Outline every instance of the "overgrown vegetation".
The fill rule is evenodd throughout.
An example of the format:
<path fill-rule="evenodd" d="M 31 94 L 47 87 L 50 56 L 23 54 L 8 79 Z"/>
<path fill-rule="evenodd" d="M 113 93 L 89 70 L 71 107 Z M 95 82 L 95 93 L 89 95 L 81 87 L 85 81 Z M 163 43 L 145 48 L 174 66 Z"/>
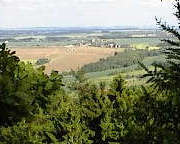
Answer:
<path fill-rule="evenodd" d="M 83 71 L 76 72 L 72 72 L 77 78 L 70 88 L 63 84 L 62 77 L 58 72 L 54 71 L 49 75 L 44 73 L 44 66 L 37 69 L 28 63 L 21 62 L 17 56 L 3 44 L 0 47 L 0 134 L 0 143 L 3 144 L 39 144 L 43 143 L 68 144 L 143 144 L 175 144 L 180 143 L 180 103 L 179 98 L 180 92 L 179 77 L 180 73 L 179 66 L 180 55 L 179 44 L 180 36 L 176 29 L 167 26 L 158 21 L 158 24 L 166 31 L 174 35 L 177 41 L 164 40 L 173 46 L 165 49 L 164 53 L 167 58 L 166 62 L 162 64 L 154 64 L 155 70 L 151 71 L 142 64 L 141 65 L 147 72 L 146 76 L 150 77 L 149 82 L 153 87 L 146 86 L 136 87 L 128 87 L 125 80 L 119 75 L 114 78 L 108 88 L 105 82 L 97 84 L 88 82 L 84 77 Z M 180 1 L 176 0 L 175 6 L 176 10 L 175 16 L 180 19 Z"/>

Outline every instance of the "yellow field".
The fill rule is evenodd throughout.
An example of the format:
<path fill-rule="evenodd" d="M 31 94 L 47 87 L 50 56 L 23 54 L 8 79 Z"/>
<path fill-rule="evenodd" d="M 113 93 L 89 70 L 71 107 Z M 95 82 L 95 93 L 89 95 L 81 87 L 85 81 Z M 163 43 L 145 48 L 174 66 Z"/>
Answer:
<path fill-rule="evenodd" d="M 114 52 L 119 52 L 125 50 L 123 49 L 112 49 L 108 48 L 90 47 L 83 47 L 71 46 L 67 47 L 57 46 L 51 46 L 47 47 L 34 47 L 24 48 L 20 48 L 12 49 L 16 51 L 17 56 L 19 56 L 21 60 L 26 60 L 24 61 L 30 60 L 32 61 L 37 60 L 40 58 L 46 58 L 50 59 L 50 61 L 47 65 L 46 63 L 46 72 L 48 72 L 48 74 L 51 70 L 66 71 L 73 69 L 75 70 L 81 67 L 86 64 L 98 61 L 101 58 L 105 58 L 114 54 Z"/>

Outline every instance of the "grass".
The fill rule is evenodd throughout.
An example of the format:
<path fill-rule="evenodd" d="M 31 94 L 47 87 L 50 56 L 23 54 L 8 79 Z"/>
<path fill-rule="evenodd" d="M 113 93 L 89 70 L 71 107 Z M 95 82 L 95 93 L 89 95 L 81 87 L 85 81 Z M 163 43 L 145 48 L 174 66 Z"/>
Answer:
<path fill-rule="evenodd" d="M 128 85 L 131 86 L 145 84 L 146 80 L 147 79 L 143 79 L 139 77 L 146 73 L 145 72 L 145 71 L 139 67 L 140 66 L 136 64 L 125 68 L 121 68 L 117 69 L 107 70 L 99 72 L 91 72 L 86 74 L 86 76 L 90 82 L 94 82 L 96 83 L 100 82 L 104 82 L 108 84 L 113 80 L 113 78 L 119 74 L 121 74 L 124 79 L 126 79 Z M 148 57 L 144 59 L 142 63 L 144 63 L 151 71 L 153 68 L 154 67 L 150 65 L 155 61 L 163 61 L 164 59 L 164 57 L 162 56 L 155 56 L 153 57 Z"/>
<path fill-rule="evenodd" d="M 139 43 L 135 44 L 132 44 L 131 46 L 136 48 L 139 49 L 144 49 L 148 48 L 150 50 L 155 50 L 160 49 L 160 47 L 154 46 L 152 46 L 147 43 Z"/>
<path fill-rule="evenodd" d="M 131 86 L 144 84 L 146 80 L 139 77 L 145 73 L 145 71 L 143 70 L 139 70 L 137 71 L 135 70 L 130 72 L 124 73 L 120 73 L 122 72 L 118 73 L 121 74 L 124 79 L 126 80 L 128 85 Z M 106 84 L 110 84 L 115 76 L 119 75 L 117 74 L 116 75 L 108 76 L 104 76 L 93 78 L 89 78 L 89 81 L 92 82 L 98 83 L 101 82 L 105 82 Z"/>
<path fill-rule="evenodd" d="M 143 46 L 147 45 L 146 46 L 152 45 L 150 46 L 155 45 L 161 43 L 161 41 L 157 38 L 123 38 L 119 39 L 113 40 L 116 41 L 121 44 L 125 44 L 136 45 L 142 45 L 140 46 L 145 45 Z"/>
<path fill-rule="evenodd" d="M 36 65 L 37 60 L 29 59 L 25 59 L 27 60 L 21 60 L 26 63 L 30 63 L 34 65 Z"/>

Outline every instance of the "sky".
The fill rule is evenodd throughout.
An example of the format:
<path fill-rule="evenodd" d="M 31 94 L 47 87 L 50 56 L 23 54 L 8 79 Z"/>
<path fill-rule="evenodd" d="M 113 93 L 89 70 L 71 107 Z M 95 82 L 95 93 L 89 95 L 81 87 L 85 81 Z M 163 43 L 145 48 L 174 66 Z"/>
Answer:
<path fill-rule="evenodd" d="M 96 26 L 136 26 L 140 27 L 145 26 L 155 26 L 155 16 L 162 19 L 170 24 L 175 24 L 175 19 L 172 15 L 173 11 L 172 2 L 171 0 L 165 0 L 162 2 L 159 0 L 0 0 L 0 27 L 16 28 L 23 27 L 73 27 Z"/>

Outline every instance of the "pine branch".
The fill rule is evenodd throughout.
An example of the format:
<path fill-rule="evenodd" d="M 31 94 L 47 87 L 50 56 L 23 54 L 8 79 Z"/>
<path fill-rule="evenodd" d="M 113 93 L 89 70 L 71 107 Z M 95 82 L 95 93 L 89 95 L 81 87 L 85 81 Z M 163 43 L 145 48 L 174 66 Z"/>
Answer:
<path fill-rule="evenodd" d="M 179 0 L 175 0 L 175 4 L 173 4 L 174 8 L 177 10 L 174 14 L 174 16 L 178 19 L 179 23 L 178 21 L 179 27 L 180 29 L 180 4 Z"/>
<path fill-rule="evenodd" d="M 138 64 L 148 73 L 150 73 L 149 69 L 142 63 L 139 61 L 138 60 Z"/>
<path fill-rule="evenodd" d="M 180 43 L 172 40 L 166 39 L 160 41 L 165 42 L 169 44 L 174 46 L 178 46 L 179 48 L 180 44 Z"/>
<path fill-rule="evenodd" d="M 180 35 L 178 31 L 173 27 L 171 27 L 165 23 L 163 24 L 161 20 L 159 20 L 156 18 L 155 17 L 157 24 L 158 25 L 162 28 L 161 29 L 171 34 L 176 38 L 179 40 L 180 40 Z"/>

